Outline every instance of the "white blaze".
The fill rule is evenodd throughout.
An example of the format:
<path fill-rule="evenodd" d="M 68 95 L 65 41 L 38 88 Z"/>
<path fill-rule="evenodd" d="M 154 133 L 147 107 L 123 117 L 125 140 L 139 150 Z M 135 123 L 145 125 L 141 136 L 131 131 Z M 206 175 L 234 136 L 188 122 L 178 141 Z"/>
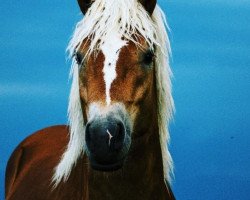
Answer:
<path fill-rule="evenodd" d="M 124 46 L 126 45 L 126 41 L 121 39 L 121 35 L 117 32 L 113 31 L 112 33 L 109 33 L 108 37 L 105 38 L 105 42 L 101 45 L 101 49 L 103 53 L 105 58 L 103 71 L 104 75 L 104 79 L 106 86 L 106 102 L 108 106 L 111 103 L 110 90 L 112 82 L 114 81 L 117 75 L 116 72 L 116 64 L 119 57 L 120 49 Z"/>

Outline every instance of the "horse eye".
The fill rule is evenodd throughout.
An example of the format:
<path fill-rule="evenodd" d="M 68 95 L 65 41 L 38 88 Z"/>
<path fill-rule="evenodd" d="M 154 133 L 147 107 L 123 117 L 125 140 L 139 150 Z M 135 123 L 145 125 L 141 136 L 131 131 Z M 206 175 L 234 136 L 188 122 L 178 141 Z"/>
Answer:
<path fill-rule="evenodd" d="M 80 52 L 76 52 L 74 56 L 76 61 L 78 65 L 81 65 L 83 60 L 83 56 Z"/>
<path fill-rule="evenodd" d="M 143 60 L 143 64 L 147 65 L 151 65 L 153 61 L 155 56 L 153 51 L 149 50 L 144 54 Z"/>

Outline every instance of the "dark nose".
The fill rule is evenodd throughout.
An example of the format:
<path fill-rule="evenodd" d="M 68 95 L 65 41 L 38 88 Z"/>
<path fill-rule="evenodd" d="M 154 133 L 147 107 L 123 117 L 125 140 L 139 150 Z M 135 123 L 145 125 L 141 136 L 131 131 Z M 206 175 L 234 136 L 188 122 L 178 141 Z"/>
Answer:
<path fill-rule="evenodd" d="M 92 157 L 99 162 L 104 164 L 105 163 L 112 163 L 122 149 L 124 145 L 125 141 L 125 128 L 122 122 L 118 120 L 96 120 L 92 122 L 87 124 L 86 129 L 85 136 L 87 147 Z"/>

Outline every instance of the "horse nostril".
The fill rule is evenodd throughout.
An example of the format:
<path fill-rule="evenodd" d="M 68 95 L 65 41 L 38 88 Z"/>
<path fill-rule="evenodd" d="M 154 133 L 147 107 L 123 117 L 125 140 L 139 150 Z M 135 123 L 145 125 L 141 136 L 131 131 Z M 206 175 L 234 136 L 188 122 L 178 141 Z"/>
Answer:
<path fill-rule="evenodd" d="M 87 147 L 90 148 L 91 139 L 90 132 L 90 123 L 87 123 L 86 127 L 85 128 L 85 139 Z"/>
<path fill-rule="evenodd" d="M 113 144 L 114 150 L 119 150 L 123 147 L 125 135 L 125 129 L 123 123 L 120 122 L 116 124 L 116 129 L 115 127 L 114 135 Z"/>

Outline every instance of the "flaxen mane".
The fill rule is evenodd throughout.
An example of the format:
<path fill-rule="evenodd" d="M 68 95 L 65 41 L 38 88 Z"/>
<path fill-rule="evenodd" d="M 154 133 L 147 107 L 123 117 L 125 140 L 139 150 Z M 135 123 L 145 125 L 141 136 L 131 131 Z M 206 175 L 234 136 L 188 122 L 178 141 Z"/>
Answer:
<path fill-rule="evenodd" d="M 158 99 L 158 120 L 160 140 L 163 160 L 164 176 L 169 183 L 173 166 L 171 156 L 168 150 L 168 145 L 169 138 L 168 125 L 171 118 L 174 107 L 173 100 L 171 94 L 171 72 L 169 64 L 170 45 L 166 29 L 167 25 L 164 14 L 158 5 L 150 17 L 143 6 L 136 0 L 95 0 L 87 12 L 85 16 L 81 21 L 77 23 L 75 31 L 67 49 L 71 57 L 75 53 L 84 39 L 90 41 L 90 46 L 85 58 L 92 53 L 98 52 L 100 44 L 107 40 L 112 32 L 116 31 L 128 41 L 133 41 L 140 49 L 139 37 L 143 37 L 151 48 L 156 48 L 156 61 L 155 65 L 156 71 L 156 83 Z M 69 100 L 68 112 L 70 129 L 70 140 L 58 166 L 56 167 L 53 179 L 56 186 L 61 181 L 66 181 L 70 174 L 72 168 L 76 163 L 79 157 L 83 155 L 85 151 L 85 128 L 81 108 L 79 90 L 79 67 L 73 59 L 72 64 L 71 75 L 73 80 Z"/>

